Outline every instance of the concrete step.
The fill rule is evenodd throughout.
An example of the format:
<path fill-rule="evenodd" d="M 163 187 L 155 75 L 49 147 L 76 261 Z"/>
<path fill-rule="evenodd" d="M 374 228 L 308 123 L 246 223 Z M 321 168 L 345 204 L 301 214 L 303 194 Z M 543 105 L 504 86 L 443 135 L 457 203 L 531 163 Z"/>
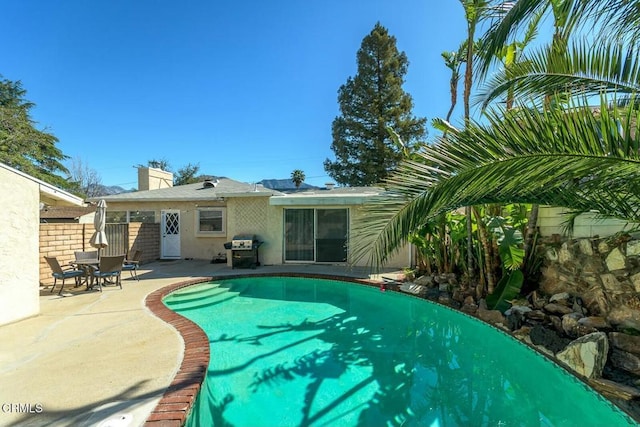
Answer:
<path fill-rule="evenodd" d="M 176 291 L 171 293 L 171 296 L 184 296 L 197 293 L 211 289 L 220 287 L 220 284 L 214 283 L 202 283 L 200 284 L 192 285 Z"/>
<path fill-rule="evenodd" d="M 210 297 L 210 296 L 214 296 L 228 292 L 229 290 L 228 288 L 216 287 L 210 287 L 208 288 L 203 288 L 199 291 L 186 294 L 177 294 L 173 293 L 167 296 L 164 301 L 167 305 L 171 306 L 174 304 L 179 304 Z"/>
<path fill-rule="evenodd" d="M 225 288 L 220 288 L 215 290 L 207 291 L 207 293 L 196 298 L 191 298 L 184 300 L 172 300 L 168 298 L 164 301 L 167 306 L 173 310 L 178 312 L 210 306 L 232 299 L 240 294 L 237 292 L 232 292 Z"/>

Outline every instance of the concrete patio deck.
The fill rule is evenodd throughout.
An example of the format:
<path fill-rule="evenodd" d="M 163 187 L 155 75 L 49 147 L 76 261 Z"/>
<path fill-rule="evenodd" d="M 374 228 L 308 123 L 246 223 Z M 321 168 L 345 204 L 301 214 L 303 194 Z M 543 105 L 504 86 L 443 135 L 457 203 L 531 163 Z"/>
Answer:
<path fill-rule="evenodd" d="M 151 292 L 174 283 L 201 277 L 244 274 L 291 273 L 324 274 L 370 279 L 367 270 L 333 266 L 306 265 L 264 266 L 254 270 L 233 270 L 225 265 L 202 260 L 178 260 L 169 262 L 156 262 L 141 266 L 139 283 L 123 273 L 123 290 L 109 285 L 102 293 L 66 285 L 64 298 L 50 293 L 48 287 L 40 291 L 41 315 L 0 327 L 0 426 L 141 426 L 157 404 L 179 368 L 183 354 L 183 340 L 176 330 L 153 315 L 145 305 L 145 297 Z"/>

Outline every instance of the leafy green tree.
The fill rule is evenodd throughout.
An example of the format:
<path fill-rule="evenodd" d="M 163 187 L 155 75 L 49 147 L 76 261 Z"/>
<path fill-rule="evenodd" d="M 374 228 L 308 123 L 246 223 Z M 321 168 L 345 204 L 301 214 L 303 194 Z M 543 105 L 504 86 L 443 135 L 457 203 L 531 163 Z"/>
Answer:
<path fill-rule="evenodd" d="M 159 169 L 164 171 L 171 172 L 172 168 L 168 160 L 162 158 L 160 159 L 155 159 L 149 160 L 147 166 L 153 168 Z M 145 167 L 142 165 L 140 165 L 140 167 Z"/>
<path fill-rule="evenodd" d="M 181 185 L 195 183 L 201 180 L 197 175 L 200 168 L 199 164 L 192 164 L 190 163 L 185 166 L 179 169 L 178 170 L 174 178 L 174 185 Z"/>
<path fill-rule="evenodd" d="M 20 81 L 11 81 L 0 77 L 0 161 L 16 169 L 42 180 L 65 189 L 72 189 L 73 185 L 59 174 L 68 174 L 68 169 L 61 163 L 68 158 L 56 145 L 58 139 L 52 134 L 44 130 L 37 129 L 36 124 L 31 117 L 30 110 L 36 105 L 25 99 L 26 92 Z"/>
<path fill-rule="evenodd" d="M 291 174 L 291 179 L 296 187 L 298 190 L 306 178 L 305 174 L 302 170 L 296 169 Z"/>
<path fill-rule="evenodd" d="M 377 184 L 383 182 L 404 156 L 390 138 L 386 128 L 391 127 L 410 148 L 426 136 L 426 118 L 418 118 L 412 115 L 413 102 L 411 96 L 402 89 L 408 66 L 408 60 L 404 52 L 399 52 L 396 46 L 396 39 L 378 22 L 369 35 L 364 38 L 357 54 L 357 74 L 340 87 L 338 94 L 341 115 L 335 118 L 332 124 L 333 141 L 331 146 L 336 158 L 335 162 L 327 158 L 324 163 L 325 170 L 338 184 L 350 186 L 364 186 Z"/>

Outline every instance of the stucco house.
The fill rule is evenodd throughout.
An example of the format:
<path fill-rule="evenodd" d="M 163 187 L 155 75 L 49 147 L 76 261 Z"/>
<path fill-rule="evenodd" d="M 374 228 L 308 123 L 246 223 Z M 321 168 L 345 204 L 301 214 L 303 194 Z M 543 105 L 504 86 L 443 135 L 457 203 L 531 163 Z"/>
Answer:
<path fill-rule="evenodd" d="M 139 191 L 102 197 L 107 203 L 107 222 L 153 222 L 161 224 L 161 259 L 213 259 L 222 254 L 230 266 L 231 258 L 223 245 L 237 235 L 255 235 L 262 244 L 259 249 L 259 262 L 265 265 L 276 265 L 286 263 L 325 263 L 345 264 L 353 261 L 349 252 L 350 240 L 357 238 L 349 232 L 365 201 L 381 192 L 380 188 L 336 188 L 332 186 L 287 192 L 270 189 L 258 184 L 245 183 L 222 177 L 194 184 L 172 186 L 172 177 L 170 173 L 151 168 L 139 168 Z M 411 249 L 407 246 L 387 266 L 400 268 L 412 265 Z"/>
<path fill-rule="evenodd" d="M 41 210 L 51 206 L 84 206 L 83 199 L 4 164 L 0 162 L 0 198 L 3 202 L 7 220 L 0 229 L 0 306 L 0 325 L 12 322 L 38 314 L 40 309 L 39 298 L 39 227 Z"/>

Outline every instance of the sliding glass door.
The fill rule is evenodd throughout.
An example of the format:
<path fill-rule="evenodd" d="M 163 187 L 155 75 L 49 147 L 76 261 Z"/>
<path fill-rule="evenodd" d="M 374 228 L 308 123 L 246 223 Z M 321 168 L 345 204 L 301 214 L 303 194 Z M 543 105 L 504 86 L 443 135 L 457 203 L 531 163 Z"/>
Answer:
<path fill-rule="evenodd" d="M 285 234 L 285 261 L 328 262 L 347 262 L 348 209 L 285 209 L 285 218 L 284 222 Z"/>
<path fill-rule="evenodd" d="M 314 209 L 285 209 L 285 261 L 315 261 L 314 238 Z"/>

